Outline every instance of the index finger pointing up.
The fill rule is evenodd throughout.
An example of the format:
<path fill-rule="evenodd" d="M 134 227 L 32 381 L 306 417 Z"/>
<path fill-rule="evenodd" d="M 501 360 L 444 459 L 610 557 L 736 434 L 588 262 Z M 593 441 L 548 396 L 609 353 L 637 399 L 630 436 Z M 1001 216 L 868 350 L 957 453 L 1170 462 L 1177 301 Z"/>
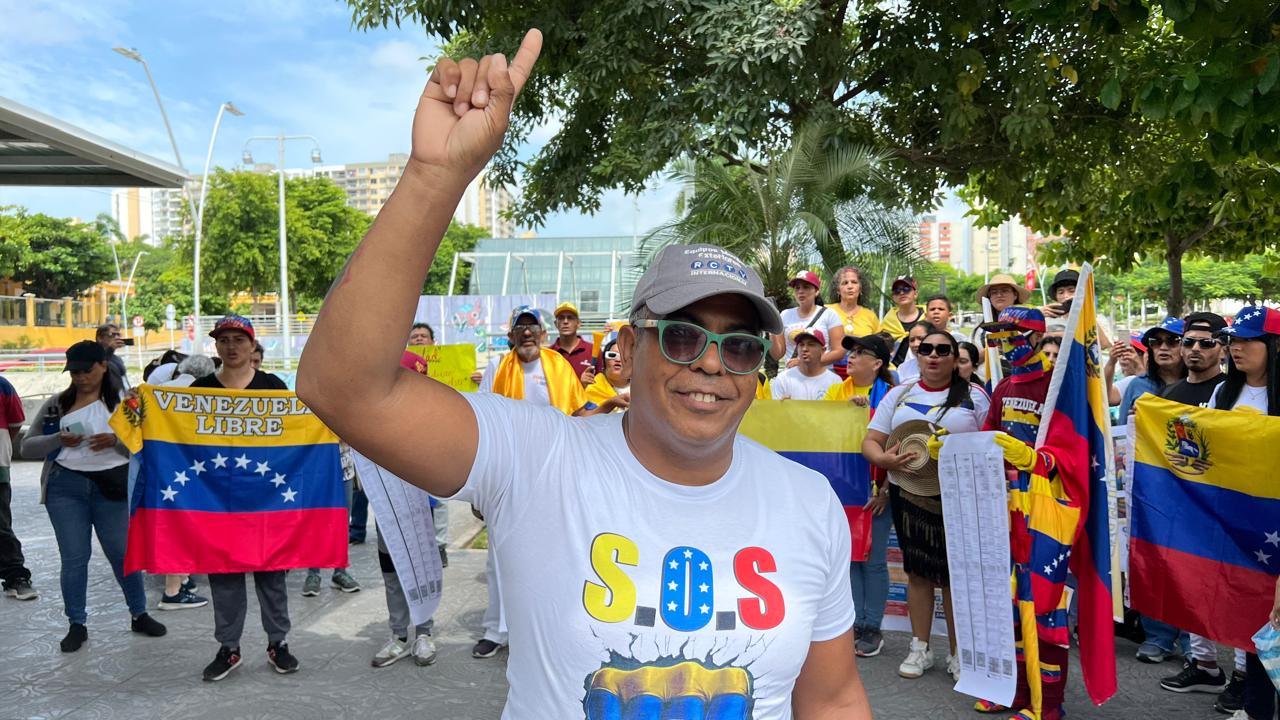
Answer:
<path fill-rule="evenodd" d="M 519 94 L 528 78 L 541 51 L 543 39 L 540 30 L 532 28 L 526 34 L 510 66 L 509 73 L 516 95 Z"/>

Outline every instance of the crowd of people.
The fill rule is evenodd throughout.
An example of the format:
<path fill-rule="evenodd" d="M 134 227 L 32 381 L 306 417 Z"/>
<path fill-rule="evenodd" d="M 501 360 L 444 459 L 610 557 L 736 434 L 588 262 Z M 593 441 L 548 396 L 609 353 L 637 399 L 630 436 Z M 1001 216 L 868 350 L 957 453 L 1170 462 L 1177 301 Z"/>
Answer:
<path fill-rule="evenodd" d="M 953 300 L 939 293 L 920 303 L 916 278 L 897 276 L 888 288 L 895 305 L 881 318 L 867 307 L 872 289 L 859 268 L 841 268 L 831 279 L 830 304 L 821 304 L 822 278 L 808 270 L 792 279 L 795 307 L 779 312 L 754 271 L 733 254 L 709 245 L 669 245 L 656 254 L 635 288 L 629 318 L 589 343 L 574 306 L 513 308 L 506 330 L 509 349 L 492 357 L 477 378 L 481 392 L 463 393 L 424 378 L 430 368 L 405 347 L 435 342 L 431 327 L 413 323 L 412 308 L 461 192 L 498 147 L 511 106 L 541 50 L 535 29 L 513 59 L 439 60 L 420 102 L 406 174 L 333 288 L 305 348 L 297 379 L 298 397 L 345 442 L 433 496 L 468 501 L 488 525 L 488 606 L 473 656 L 488 659 L 509 646 L 507 718 L 619 717 L 642 702 L 649 716 L 696 716 L 707 707 L 733 718 L 871 717 L 856 661 L 882 653 L 889 528 L 896 533 L 906 575 L 910 642 L 897 674 L 915 680 L 940 663 L 931 642 L 936 593 L 951 621 L 950 581 L 941 490 L 903 440 L 927 426 L 929 453 L 963 432 L 994 431 L 1006 462 L 1014 594 L 1029 593 L 1028 484 L 1056 460 L 1034 446 L 1078 276 L 1069 270 L 1053 278 L 1051 303 L 1032 307 L 1027 289 L 1008 275 L 996 275 L 977 292 L 990 317 L 967 336 L 953 326 Z M 91 532 L 96 532 L 127 601 L 134 632 L 155 637 L 167 630 L 149 614 L 141 575 L 123 573 L 130 458 L 105 421 L 130 384 L 116 350 L 120 330 L 106 325 L 96 338 L 67 349 L 68 388 L 48 400 L 19 440 L 24 418 L 15 391 L 0 377 L 0 413 L 22 456 L 45 461 L 40 494 L 58 539 L 62 599 L 69 626 L 61 650 L 77 652 L 87 639 L 86 585 Z M 1101 336 L 1115 421 L 1124 422 L 1143 393 L 1216 409 L 1280 416 L 1280 311 L 1255 305 L 1228 319 L 1205 311 L 1167 320 L 1119 344 Z M 869 411 L 862 455 L 873 467 L 871 544 L 865 560 L 853 562 L 848 520 L 825 478 L 736 435 L 750 404 L 767 399 L 851 403 Z M 1214 643 L 1146 619 L 1137 661 L 1159 663 L 1182 650 L 1185 666 L 1159 683 L 1170 692 L 1214 692 L 1216 708 L 1240 720 L 1270 720 L 1277 696 L 1256 654 L 1240 647 L 1233 674 L 1217 666 Z M 196 388 L 283 389 L 283 380 L 260 369 L 261 349 L 248 319 L 227 315 L 212 330 L 218 362 L 169 357 L 148 379 Z M 202 677 L 220 681 L 239 666 L 247 602 L 245 573 L 208 575 L 217 653 Z M 422 666 L 435 661 L 431 622 L 413 628 L 393 562 L 378 538 L 391 639 L 371 657 L 376 668 L 410 656 Z M 1043 720 L 1060 720 L 1067 678 L 1068 594 L 1049 587 L 1054 599 L 1037 635 Z M 299 670 L 287 641 L 291 628 L 284 570 L 253 573 L 270 665 L 281 674 Z M 1 483 L 0 577 L 10 598 L 36 598 L 12 524 L 8 483 Z M 190 576 L 168 577 L 160 608 L 195 608 L 207 604 Z M 975 711 L 1030 719 L 1030 682 L 1019 652 L 1018 692 L 1010 708 L 979 700 Z M 343 462 L 350 507 L 349 542 L 363 542 L 366 530 L 350 462 Z M 346 568 L 330 576 L 339 591 L 360 590 Z M 960 673 L 952 622 L 945 671 Z M 405 437 L 385 427 L 419 427 L 428 416 L 433 431 Z M 305 569 L 304 596 L 318 590 L 320 570 Z M 6 472 L 13 446 L 0 444 Z M 771 357 L 778 374 L 762 372 Z"/>

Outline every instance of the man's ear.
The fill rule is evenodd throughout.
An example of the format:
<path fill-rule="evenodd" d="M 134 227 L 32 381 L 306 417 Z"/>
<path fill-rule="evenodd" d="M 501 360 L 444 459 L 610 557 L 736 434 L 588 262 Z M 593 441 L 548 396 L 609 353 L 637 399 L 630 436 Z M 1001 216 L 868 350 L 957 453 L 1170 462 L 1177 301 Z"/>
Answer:
<path fill-rule="evenodd" d="M 623 372 L 628 376 L 633 375 L 635 353 L 638 342 L 638 337 L 636 329 L 628 324 L 618 330 L 618 339 L 616 345 L 623 368 Z"/>

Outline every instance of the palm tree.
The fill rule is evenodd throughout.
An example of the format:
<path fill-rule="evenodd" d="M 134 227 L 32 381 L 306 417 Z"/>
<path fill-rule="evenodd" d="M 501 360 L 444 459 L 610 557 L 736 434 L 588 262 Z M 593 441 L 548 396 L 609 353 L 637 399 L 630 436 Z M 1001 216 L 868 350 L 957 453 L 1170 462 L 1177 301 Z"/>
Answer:
<path fill-rule="evenodd" d="M 840 267 L 851 264 L 873 271 L 890 263 L 894 266 L 927 265 L 913 242 L 914 223 L 907 213 L 891 210 L 872 199 L 872 192 L 885 183 L 881 170 L 889 155 L 868 147 L 838 142 L 826 128 L 811 127 L 799 131 L 789 149 L 737 166 L 711 159 L 678 161 L 669 176 L 684 185 L 676 201 L 676 218 L 649 233 L 640 244 L 641 256 L 649 256 L 670 243 L 706 243 L 721 246 L 751 264 L 760 274 L 767 294 L 783 308 L 791 303 L 787 283 L 799 269 L 819 269 L 828 277 Z"/>

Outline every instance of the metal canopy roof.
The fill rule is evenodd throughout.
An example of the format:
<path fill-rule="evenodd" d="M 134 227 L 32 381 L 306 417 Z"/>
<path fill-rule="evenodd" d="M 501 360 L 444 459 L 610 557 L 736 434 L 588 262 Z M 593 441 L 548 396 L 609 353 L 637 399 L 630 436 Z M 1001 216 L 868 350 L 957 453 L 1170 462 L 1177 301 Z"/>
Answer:
<path fill-rule="evenodd" d="M 0 96 L 0 186 L 83 186 L 179 188 L 188 175 L 180 168 L 132 150 Z"/>

